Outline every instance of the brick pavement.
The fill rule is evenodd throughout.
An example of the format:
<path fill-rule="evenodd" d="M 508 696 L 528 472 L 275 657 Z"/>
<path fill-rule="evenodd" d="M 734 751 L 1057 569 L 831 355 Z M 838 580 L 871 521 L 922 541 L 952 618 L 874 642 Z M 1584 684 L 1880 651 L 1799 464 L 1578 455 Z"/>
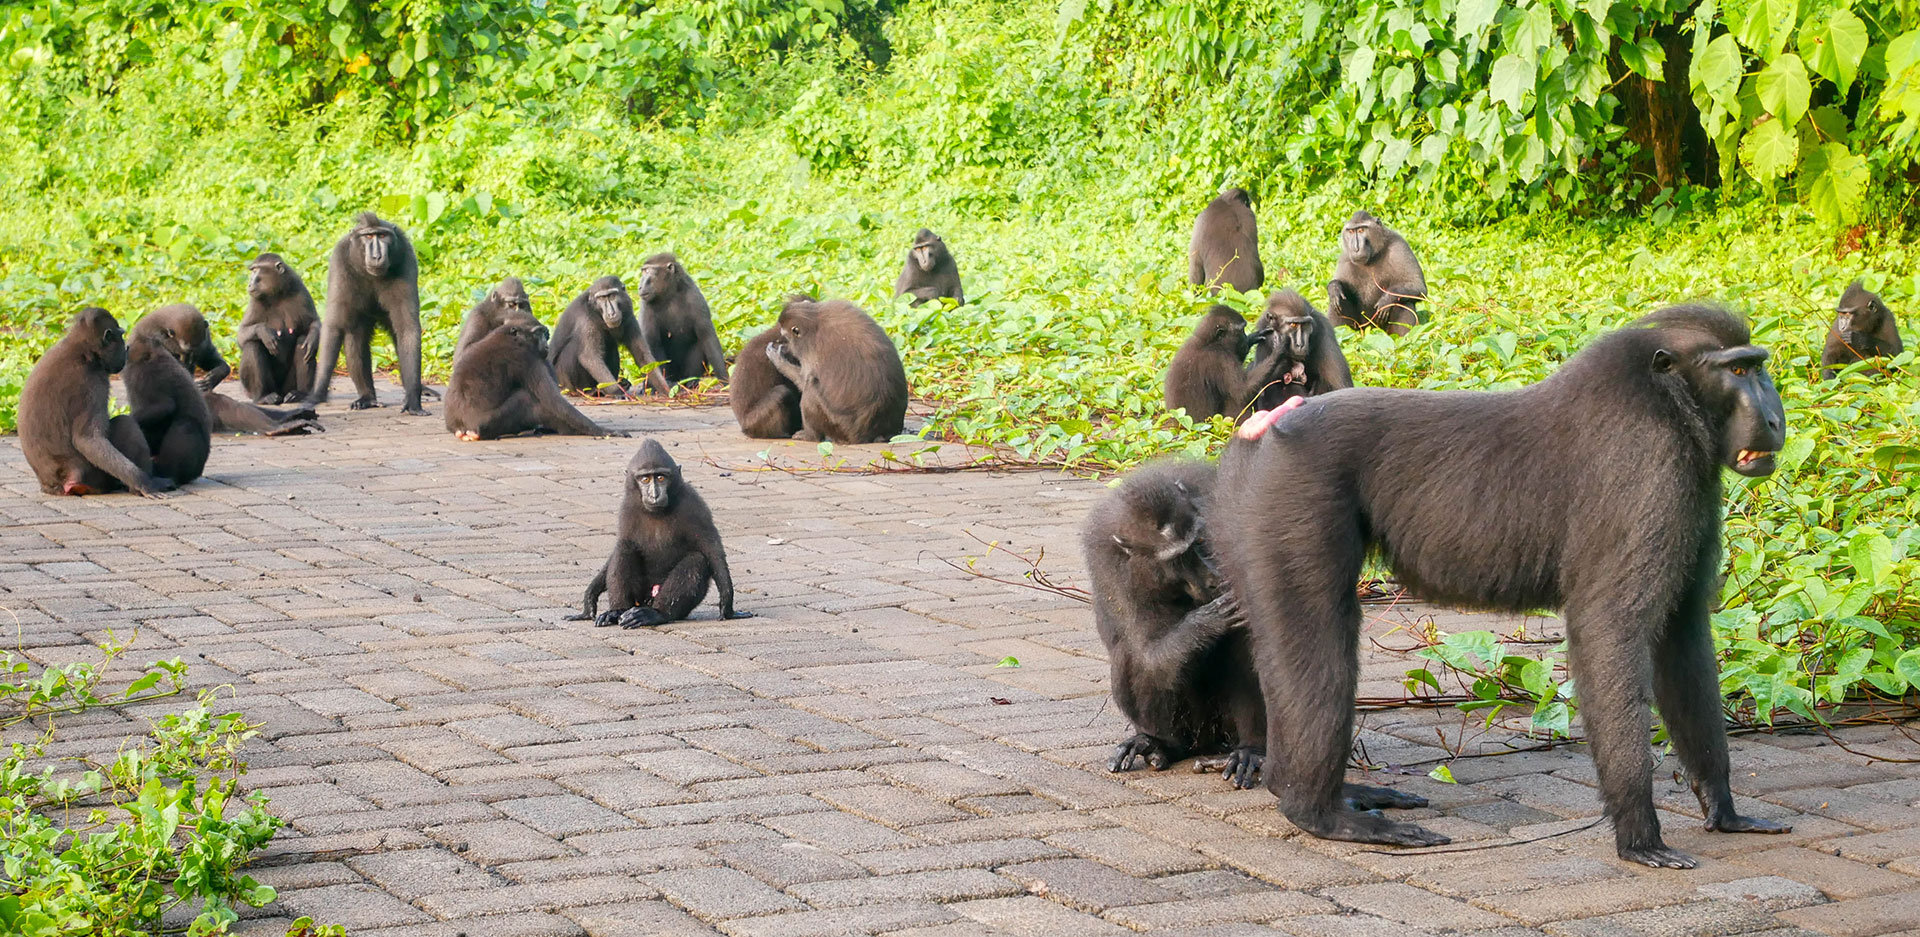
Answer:
<path fill-rule="evenodd" d="M 23 652 L 43 664 L 87 657 L 90 642 L 137 633 L 140 655 L 187 657 L 196 684 L 231 684 L 239 706 L 266 724 L 247 779 L 289 824 L 253 872 L 282 896 L 242 924 L 240 934 L 280 935 L 291 916 L 310 913 L 366 935 L 917 935 L 1425 935 L 1920 935 L 1920 769 L 1853 757 L 1819 736 L 1735 739 L 1735 786 L 1745 811 L 1793 820 L 1795 833 L 1778 839 L 1700 834 L 1692 797 L 1664 775 L 1656 789 L 1671 843 L 1707 858 L 1694 872 L 1652 871 L 1616 861 L 1607 827 L 1580 830 L 1599 813 L 1590 760 L 1578 749 L 1456 761 L 1452 786 L 1411 771 L 1372 778 L 1431 798 L 1433 808 L 1407 813 L 1467 846 L 1557 837 L 1464 853 L 1398 853 L 1304 838 L 1280 817 L 1265 791 L 1241 792 L 1186 769 L 1111 776 L 1102 762 L 1126 726 L 1104 698 L 1105 665 L 1084 604 L 968 575 L 945 564 L 987 553 L 976 537 L 1044 558 L 1054 579 L 1081 582 L 1074 532 L 1099 483 L 1044 473 L 844 475 L 751 471 L 757 451 L 817 463 L 811 448 L 739 438 L 724 408 L 592 407 L 595 421 L 662 439 L 715 510 L 749 620 L 718 622 L 709 601 L 694 621 L 633 633 L 562 621 L 609 547 L 621 470 L 638 439 L 455 442 L 439 421 L 333 406 L 323 437 L 217 440 L 207 479 L 167 499 L 41 497 L 12 438 L 0 443 L 0 596 Z M 1489 751 L 1511 740 L 1449 711 L 1367 713 L 1361 739 L 1372 762 L 1408 765 L 1443 755 L 1442 744 Z M 1362 693 L 1392 695 L 1408 659 L 1387 649 L 1406 625 L 1510 630 L 1516 623 L 1412 607 L 1374 611 Z M 1849 747 L 1909 759 L 1920 753 L 1890 731 L 1848 730 Z M 101 746 L 140 728 L 135 714 L 88 723 L 84 734 Z M 977 567 L 1017 580 L 1021 563 L 988 555 Z M 883 447 L 842 447 L 838 457 L 859 463 Z"/>

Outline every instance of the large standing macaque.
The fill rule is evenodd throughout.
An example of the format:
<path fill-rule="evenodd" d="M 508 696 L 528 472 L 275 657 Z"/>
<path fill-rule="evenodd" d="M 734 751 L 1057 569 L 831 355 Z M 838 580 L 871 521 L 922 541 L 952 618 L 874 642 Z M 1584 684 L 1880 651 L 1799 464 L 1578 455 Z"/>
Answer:
<path fill-rule="evenodd" d="M 1228 445 L 1206 521 L 1224 576 L 1246 617 L 1266 698 L 1268 738 L 1264 777 L 1290 822 L 1321 838 L 1413 846 L 1447 843 L 1446 836 L 1354 808 L 1343 795 L 1345 765 L 1351 744 L 1361 616 L 1354 586 L 1371 551 L 1416 593 L 1441 605 L 1513 612 L 1559 608 L 1567 623 L 1571 668 L 1620 857 L 1654 867 L 1692 868 L 1697 860 L 1664 844 L 1652 796 L 1651 702 L 1657 703 L 1673 749 L 1692 784 L 1709 831 L 1779 833 L 1787 826 L 1739 814 L 1733 801 L 1725 724 L 1709 617 L 1719 587 L 1723 468 L 1751 478 L 1769 475 L 1785 438 L 1783 406 L 1746 326 L 1719 308 L 1686 306 L 1664 309 L 1597 340 L 1545 380 L 1519 390 L 1492 392 L 1358 388 L 1304 400 L 1291 413 L 1248 420 Z"/>
<path fill-rule="evenodd" d="M 399 227 L 367 211 L 358 217 L 355 227 L 335 245 L 330 260 L 324 318 L 309 406 L 327 401 L 330 384 L 344 344 L 349 374 L 358 395 L 351 409 L 379 407 L 372 374 L 371 341 L 376 329 L 388 332 L 392 338 L 404 389 L 403 414 L 426 415 L 422 405 L 420 308 L 417 259 L 410 241 Z"/>

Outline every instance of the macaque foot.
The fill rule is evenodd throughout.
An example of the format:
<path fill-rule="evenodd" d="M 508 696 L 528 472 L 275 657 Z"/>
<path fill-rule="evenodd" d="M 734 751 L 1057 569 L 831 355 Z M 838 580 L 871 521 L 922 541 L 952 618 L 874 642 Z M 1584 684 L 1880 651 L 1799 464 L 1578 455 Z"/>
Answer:
<path fill-rule="evenodd" d="M 1744 816 L 1730 813 L 1723 816 L 1709 815 L 1703 825 L 1706 830 L 1720 832 L 1741 833 L 1780 834 L 1792 831 L 1791 825 L 1760 818 Z"/>
<path fill-rule="evenodd" d="M 1109 762 L 1109 771 L 1114 772 L 1128 771 L 1143 763 L 1155 771 L 1164 770 L 1185 754 L 1161 740 L 1144 733 L 1139 733 L 1120 743 Z"/>
<path fill-rule="evenodd" d="M 1618 849 L 1618 856 L 1622 859 L 1655 868 L 1682 869 L 1691 869 L 1697 867 L 1699 861 L 1690 855 L 1667 847 L 1663 843 L 1647 847 L 1633 848 L 1622 847 Z"/>
<path fill-rule="evenodd" d="M 1323 839 L 1395 846 L 1420 847 L 1443 845 L 1451 842 L 1450 838 L 1414 824 L 1389 819 L 1376 810 L 1354 811 L 1343 804 L 1336 809 L 1316 811 L 1314 815 L 1287 814 L 1290 821 L 1312 835 Z"/>
<path fill-rule="evenodd" d="M 1344 784 L 1342 794 L 1344 799 L 1356 810 L 1372 810 L 1382 808 L 1407 809 L 1427 807 L 1429 803 L 1426 798 L 1384 787 L 1356 784 Z"/>
<path fill-rule="evenodd" d="M 649 606 L 638 606 L 621 612 L 618 621 L 619 626 L 625 629 L 634 629 L 646 627 L 652 627 L 665 624 L 668 620 L 663 613 Z"/>
<path fill-rule="evenodd" d="M 1254 788 L 1259 782 L 1265 751 L 1263 747 L 1245 746 L 1234 749 L 1226 755 L 1220 772 L 1235 788 L 1244 790 Z"/>

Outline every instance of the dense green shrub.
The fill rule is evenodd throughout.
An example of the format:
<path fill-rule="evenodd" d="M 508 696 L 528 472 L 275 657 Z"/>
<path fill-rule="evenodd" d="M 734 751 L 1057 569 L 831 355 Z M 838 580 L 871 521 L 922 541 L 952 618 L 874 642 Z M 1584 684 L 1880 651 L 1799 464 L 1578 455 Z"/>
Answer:
<path fill-rule="evenodd" d="M 1208 101 L 1203 120 L 1185 127 L 1184 142 L 1209 154 L 1205 168 L 1357 165 L 1371 177 L 1478 187 L 1481 197 L 1530 205 L 1617 204 L 1621 196 L 1651 197 L 1658 189 L 1739 179 L 1769 191 L 1789 179 L 1803 201 L 1830 225 L 1852 223 L 1868 208 L 1870 183 L 1902 182 L 1915 161 L 1920 112 L 1920 10 L 1904 0 L 1525 0 L 1392 0 L 1062 0 L 1059 21 L 1116 83 L 1173 111 L 1198 94 Z"/>

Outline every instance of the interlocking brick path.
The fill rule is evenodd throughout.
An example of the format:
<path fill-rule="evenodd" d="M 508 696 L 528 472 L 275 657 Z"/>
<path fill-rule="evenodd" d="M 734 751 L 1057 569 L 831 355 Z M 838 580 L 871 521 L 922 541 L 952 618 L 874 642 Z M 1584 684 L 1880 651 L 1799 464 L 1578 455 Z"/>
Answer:
<path fill-rule="evenodd" d="M 1868 762 L 1815 735 L 1736 738 L 1735 785 L 1745 811 L 1794 822 L 1785 838 L 1702 834 L 1692 796 L 1663 772 L 1656 790 L 1669 842 L 1705 857 L 1697 871 L 1654 871 L 1617 862 L 1607 826 L 1580 830 L 1599 814 L 1591 761 L 1579 748 L 1456 761 L 1452 786 L 1412 769 L 1371 779 L 1430 797 L 1434 807 L 1407 814 L 1467 845 L 1535 841 L 1468 852 L 1402 853 L 1304 838 L 1279 815 L 1265 790 L 1239 791 L 1189 769 L 1109 775 L 1103 762 L 1126 726 L 1105 698 L 1106 665 L 1084 604 L 956 571 L 946 560 L 1017 580 L 1023 564 L 985 550 L 985 540 L 1037 557 L 1057 581 L 1082 582 L 1074 531 L 1100 483 L 1046 473 L 837 475 L 750 470 L 757 451 L 817 463 L 812 447 L 742 439 L 724 408 L 592 407 L 595 421 L 661 439 L 711 505 L 726 538 L 745 621 L 718 622 L 710 600 L 693 621 L 635 633 L 563 621 L 609 547 L 623 466 L 639 440 L 551 438 L 461 444 L 431 418 L 333 405 L 322 437 L 218 439 L 207 479 L 165 499 L 42 497 L 11 438 L 0 443 L 0 594 L 17 648 L 43 664 L 84 658 L 105 635 L 138 636 L 136 657 L 184 656 L 198 685 L 230 685 L 237 705 L 266 724 L 246 779 L 289 824 L 253 872 L 282 896 L 239 931 L 278 937 L 291 917 L 308 913 L 366 935 L 918 935 L 1424 935 L 1920 935 L 1920 766 Z M 1360 740 L 1373 763 L 1410 765 L 1444 755 L 1442 744 L 1491 751 L 1511 738 L 1450 710 L 1368 712 Z M 1362 694 L 1397 695 L 1408 623 L 1508 631 L 1520 623 L 1414 607 L 1372 608 Z M 112 747 L 140 721 L 95 713 L 76 725 L 69 752 Z M 1914 759 L 1920 752 L 1895 732 L 1857 728 L 1839 736 L 1855 751 Z M 883 447 L 842 447 L 837 457 L 861 462 Z"/>

